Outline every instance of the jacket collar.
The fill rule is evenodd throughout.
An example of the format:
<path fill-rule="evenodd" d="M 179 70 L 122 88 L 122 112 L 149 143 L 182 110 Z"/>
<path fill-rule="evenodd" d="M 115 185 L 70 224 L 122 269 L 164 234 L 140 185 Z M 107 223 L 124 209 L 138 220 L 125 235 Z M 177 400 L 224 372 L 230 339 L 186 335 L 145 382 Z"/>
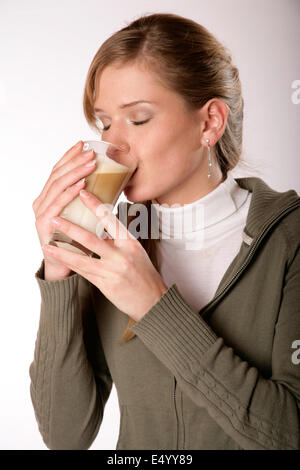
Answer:
<path fill-rule="evenodd" d="M 253 239 L 259 236 L 260 234 L 266 227 L 270 223 L 286 210 L 288 211 L 289 207 L 300 205 L 300 197 L 295 190 L 290 189 L 290 190 L 284 192 L 280 192 L 270 187 L 259 177 L 246 177 L 242 178 L 233 178 L 241 188 L 248 190 L 252 193 L 251 201 L 245 225 L 243 237 L 247 244 L 250 245 Z M 130 207 L 141 203 L 129 203 L 125 203 L 127 214 Z M 127 219 L 127 225 L 134 217 L 133 215 Z"/>
<path fill-rule="evenodd" d="M 243 188 L 252 192 L 252 196 L 243 235 L 243 240 L 247 245 L 242 244 L 239 252 L 230 265 L 224 275 L 216 291 L 213 299 L 205 306 L 200 310 L 199 314 L 204 318 L 214 311 L 212 310 L 228 292 L 241 275 L 251 261 L 256 250 L 266 234 L 272 227 L 275 223 L 295 208 L 300 206 L 300 198 L 294 189 L 283 192 L 279 192 L 271 188 L 261 179 L 257 177 L 248 177 L 246 178 L 235 178 L 236 182 Z"/>
<path fill-rule="evenodd" d="M 249 237 L 249 242 L 252 238 L 256 238 L 264 230 L 266 226 L 283 213 L 290 207 L 300 205 L 300 198 L 296 191 L 292 189 L 284 192 L 277 191 L 268 186 L 261 178 L 255 177 L 248 177 L 244 178 L 234 178 L 241 188 L 249 190 L 252 194 L 252 197 L 246 221 L 246 225 L 244 231 L 246 237 Z M 246 241 L 247 238 L 243 240 Z"/>

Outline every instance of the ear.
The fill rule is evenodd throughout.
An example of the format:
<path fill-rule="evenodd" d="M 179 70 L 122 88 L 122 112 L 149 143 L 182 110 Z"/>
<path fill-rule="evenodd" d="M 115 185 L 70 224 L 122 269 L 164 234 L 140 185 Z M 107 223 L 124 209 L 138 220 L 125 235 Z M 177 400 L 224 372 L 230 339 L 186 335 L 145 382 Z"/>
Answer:
<path fill-rule="evenodd" d="M 221 138 L 225 131 L 229 109 L 226 103 L 221 99 L 217 98 L 213 98 L 206 103 L 199 111 L 199 116 L 201 123 L 201 144 L 207 146 L 206 139 L 210 139 L 210 146 L 214 146 L 220 138 Z"/>

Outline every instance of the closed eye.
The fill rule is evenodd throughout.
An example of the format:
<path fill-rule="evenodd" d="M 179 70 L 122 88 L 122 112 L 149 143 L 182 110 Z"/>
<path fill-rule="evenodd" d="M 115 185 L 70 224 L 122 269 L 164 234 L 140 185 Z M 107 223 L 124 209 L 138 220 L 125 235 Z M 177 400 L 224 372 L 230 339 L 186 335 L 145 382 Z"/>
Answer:
<path fill-rule="evenodd" d="M 144 124 L 150 121 L 150 119 L 148 119 L 146 120 L 137 122 L 135 121 L 131 121 L 133 124 L 137 126 L 140 125 Z M 106 126 L 105 128 L 104 126 L 102 130 L 104 131 L 108 131 L 110 127 L 111 126 Z"/>

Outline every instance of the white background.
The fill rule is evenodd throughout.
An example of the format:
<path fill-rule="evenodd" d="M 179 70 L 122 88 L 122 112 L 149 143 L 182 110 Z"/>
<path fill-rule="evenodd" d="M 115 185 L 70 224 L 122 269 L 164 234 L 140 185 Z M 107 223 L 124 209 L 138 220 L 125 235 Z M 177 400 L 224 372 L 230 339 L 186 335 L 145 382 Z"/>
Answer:
<path fill-rule="evenodd" d="M 29 393 L 29 366 L 32 361 L 40 311 L 40 293 L 34 275 L 42 260 L 42 253 L 35 227 L 32 203 L 41 191 L 54 165 L 68 149 L 80 139 L 92 139 L 96 137 L 85 121 L 82 108 L 83 87 L 90 62 L 103 41 L 110 35 L 144 13 L 173 12 L 190 18 L 204 25 L 232 51 L 233 60 L 239 68 L 245 102 L 244 141 L 243 157 L 255 166 L 254 176 L 262 177 L 272 188 L 282 191 L 293 189 L 300 193 L 299 169 L 300 115 L 300 93 L 292 89 L 292 83 L 300 78 L 300 0 L 187 0 L 183 2 L 168 0 L 51 0 L 0 0 L 0 124 L 1 186 L 1 297 L 0 362 L 1 369 L 0 406 L 0 449 L 46 449 L 38 430 Z M 114 386 L 105 410 L 103 423 L 91 449 L 115 449 L 119 428 L 119 414 L 116 391 Z M 233 176 L 250 176 L 244 169 L 236 169 Z M 295 103 L 291 100 L 294 91 Z"/>

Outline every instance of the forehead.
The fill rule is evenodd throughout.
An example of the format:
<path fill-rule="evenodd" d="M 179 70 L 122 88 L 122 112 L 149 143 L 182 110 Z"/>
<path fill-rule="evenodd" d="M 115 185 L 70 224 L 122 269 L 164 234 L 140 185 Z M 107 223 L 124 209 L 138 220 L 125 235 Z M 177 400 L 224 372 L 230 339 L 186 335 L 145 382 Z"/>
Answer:
<path fill-rule="evenodd" d="M 155 72 L 134 63 L 125 65 L 111 65 L 106 67 L 101 73 L 97 80 L 95 88 L 95 95 L 94 108 L 99 108 L 105 111 L 113 107 L 119 107 L 124 104 L 142 100 L 145 101 L 161 103 L 169 99 L 174 99 L 177 95 L 167 88 Z"/>

